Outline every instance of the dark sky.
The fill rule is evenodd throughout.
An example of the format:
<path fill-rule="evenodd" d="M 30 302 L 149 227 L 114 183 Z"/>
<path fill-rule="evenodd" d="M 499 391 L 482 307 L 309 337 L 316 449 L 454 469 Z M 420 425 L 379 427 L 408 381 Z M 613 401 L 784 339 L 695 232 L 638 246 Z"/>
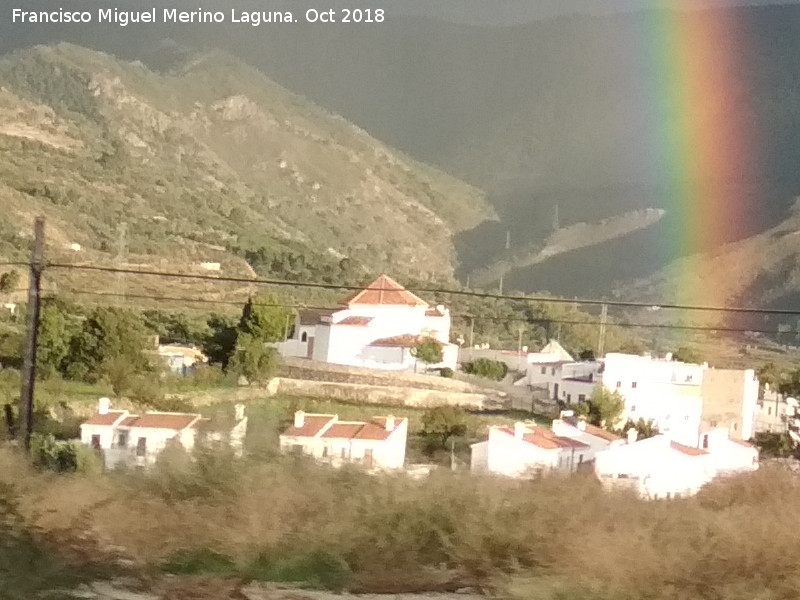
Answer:
<path fill-rule="evenodd" d="M 754 6 L 798 3 L 800 0 L 394 0 L 391 5 L 393 12 L 437 17 L 449 21 L 478 25 L 492 25 L 511 24 L 575 13 L 599 15 L 633 11 L 651 8 L 684 8 L 688 6 L 696 9 L 727 6 Z M 343 4 L 353 4 L 343 0 Z"/>

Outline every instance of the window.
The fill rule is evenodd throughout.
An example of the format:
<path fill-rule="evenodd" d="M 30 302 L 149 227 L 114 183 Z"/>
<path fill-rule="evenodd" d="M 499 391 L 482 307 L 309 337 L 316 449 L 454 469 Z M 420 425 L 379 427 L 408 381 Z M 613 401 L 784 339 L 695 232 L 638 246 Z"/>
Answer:
<path fill-rule="evenodd" d="M 325 458 L 329 456 L 329 450 L 328 446 L 324 446 L 323 448 L 322 457 Z"/>
<path fill-rule="evenodd" d="M 666 499 L 670 499 L 671 498 L 671 494 L 672 493 L 668 492 L 666 494 Z"/>
<path fill-rule="evenodd" d="M 616 388 L 618 389 L 622 387 L 622 383 L 621 381 L 617 381 L 616 384 Z"/>
<path fill-rule="evenodd" d="M 546 375 L 547 371 L 547 367 L 543 366 L 542 366 L 540 370 L 540 371 L 542 375 Z"/>
<path fill-rule="evenodd" d="M 99 449 L 101 446 L 101 436 L 99 435 L 92 435 L 91 438 L 91 444 L 92 448 Z"/>
<path fill-rule="evenodd" d="M 121 448 L 126 448 L 127 446 L 127 440 L 128 436 L 126 432 L 120 432 L 118 435 L 117 445 Z"/>
<path fill-rule="evenodd" d="M 307 342 L 308 336 L 307 332 L 305 331 L 304 330 L 301 334 L 301 339 L 300 337 L 301 342 Z"/>
<path fill-rule="evenodd" d="M 631 413 L 636 412 L 636 405 L 632 405 L 630 411 Z"/>
<path fill-rule="evenodd" d="M 691 375 L 687 375 L 685 378 L 685 382 L 692 382 L 693 380 L 693 376 Z"/>
<path fill-rule="evenodd" d="M 586 398 L 585 394 L 579 394 L 578 396 L 578 400 L 579 404 L 582 403 L 586 402 Z"/>
<path fill-rule="evenodd" d="M 689 421 L 690 418 L 687 414 L 684 418 L 685 421 Z"/>
<path fill-rule="evenodd" d="M 707 450 L 709 441 L 708 439 L 708 435 L 705 435 L 703 436 L 702 447 Z"/>
<path fill-rule="evenodd" d="M 732 429 L 734 432 L 737 431 L 738 425 L 735 421 L 732 425 Z"/>
<path fill-rule="evenodd" d="M 636 389 L 638 384 L 636 381 L 633 381 L 631 384 L 631 388 L 634 389 Z"/>
<path fill-rule="evenodd" d="M 346 459 L 347 457 L 347 449 L 343 447 L 341 450 L 341 457 L 342 459 Z"/>
<path fill-rule="evenodd" d="M 567 403 L 570 404 L 571 402 L 571 394 L 567 394 Z"/>
<path fill-rule="evenodd" d="M 556 368 L 554 366 L 551 370 L 551 375 L 555 376 L 556 372 Z"/>
<path fill-rule="evenodd" d="M 772 408 L 770 407 L 768 407 L 768 416 L 772 416 Z"/>

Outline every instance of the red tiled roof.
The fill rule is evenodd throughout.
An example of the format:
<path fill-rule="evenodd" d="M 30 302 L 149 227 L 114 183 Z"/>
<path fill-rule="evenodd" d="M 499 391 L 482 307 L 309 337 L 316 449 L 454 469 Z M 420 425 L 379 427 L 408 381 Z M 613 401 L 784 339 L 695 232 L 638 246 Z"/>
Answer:
<path fill-rule="evenodd" d="M 299 319 L 300 325 L 315 325 L 320 322 L 322 317 L 331 315 L 333 311 L 331 310 L 314 310 L 308 309 L 299 311 Z"/>
<path fill-rule="evenodd" d="M 301 437 L 314 437 L 327 425 L 336 418 L 335 415 L 312 415 L 306 414 L 304 417 L 304 422 L 302 427 L 298 428 L 293 425 L 284 431 L 281 435 Z"/>
<path fill-rule="evenodd" d="M 425 301 L 407 290 L 402 286 L 391 278 L 384 274 L 379 277 L 366 288 L 353 294 L 344 300 L 343 304 L 350 306 L 355 305 L 390 305 L 405 306 L 426 307 L 430 306 Z"/>
<path fill-rule="evenodd" d="M 525 435 L 522 440 L 538 447 L 549 450 L 567 448 L 590 448 L 587 444 L 574 440 L 568 438 L 555 435 L 552 431 L 536 426 L 527 426 Z M 514 436 L 514 427 L 502 427 L 501 430 L 509 435 Z"/>
<path fill-rule="evenodd" d="M 358 316 L 350 316 L 336 323 L 333 323 L 333 325 L 354 326 L 360 326 L 362 327 L 368 325 L 374 319 L 370 317 Z"/>
<path fill-rule="evenodd" d="M 671 442 L 670 445 L 671 448 L 678 451 L 690 456 L 699 456 L 704 455 L 709 453 L 705 450 L 691 447 L 680 444 L 676 442 Z"/>
<path fill-rule="evenodd" d="M 343 423 L 337 422 L 327 429 L 320 437 L 325 438 L 353 439 L 357 433 L 361 430 L 365 423 L 357 422 L 347 422 Z"/>
<path fill-rule="evenodd" d="M 154 413 L 150 412 L 141 416 L 130 426 L 141 428 L 155 428 L 175 430 L 181 430 L 190 427 L 201 419 L 201 415 L 197 414 L 179 413 Z"/>
<path fill-rule="evenodd" d="M 97 413 L 84 423 L 86 425 L 111 426 L 113 425 L 126 414 L 126 411 L 109 410 L 106 414 L 101 414 Z"/>
<path fill-rule="evenodd" d="M 386 430 L 386 417 L 374 417 L 369 422 L 349 421 L 344 422 L 338 421 L 332 423 L 327 429 L 322 429 L 337 417 L 334 415 L 317 415 L 311 416 L 305 415 L 304 427 L 299 429 L 292 426 L 281 434 L 286 436 L 315 437 L 320 431 L 324 431 L 319 437 L 330 439 L 334 438 L 338 439 L 385 440 L 403 423 L 404 418 L 395 418 L 395 427 L 390 431 Z"/>
<path fill-rule="evenodd" d="M 585 433 L 589 434 L 607 441 L 612 442 L 624 439 L 623 438 L 613 433 L 596 426 L 586 423 L 585 426 Z M 564 417 L 562 420 L 566 423 L 578 429 L 578 425 L 581 419 L 577 417 Z"/>
<path fill-rule="evenodd" d="M 397 427 L 397 424 L 403 419 L 396 419 L 396 424 L 394 429 L 390 431 L 386 431 L 385 421 L 385 417 L 380 423 L 378 419 L 375 419 L 371 422 L 365 423 L 361 429 L 353 436 L 353 439 L 376 440 L 386 440 Z"/>
<path fill-rule="evenodd" d="M 127 417 L 121 422 L 120 422 L 118 426 L 123 427 L 129 427 L 134 426 L 139 419 L 139 415 L 131 415 Z"/>

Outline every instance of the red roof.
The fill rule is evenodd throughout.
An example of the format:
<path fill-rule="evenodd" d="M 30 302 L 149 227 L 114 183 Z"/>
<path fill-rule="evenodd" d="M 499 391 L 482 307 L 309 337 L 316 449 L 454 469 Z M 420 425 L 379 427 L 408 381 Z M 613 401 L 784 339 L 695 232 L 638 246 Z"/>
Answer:
<path fill-rule="evenodd" d="M 139 417 L 136 415 L 131 415 L 127 417 L 124 420 L 118 424 L 118 426 L 123 427 L 128 427 L 132 426 L 138 421 Z"/>
<path fill-rule="evenodd" d="M 344 319 L 332 325 L 355 326 L 367 326 L 373 320 L 371 317 L 357 316 L 349 316 Z"/>
<path fill-rule="evenodd" d="M 407 290 L 402 286 L 391 278 L 384 274 L 379 277 L 366 288 L 353 294 L 344 300 L 342 303 L 348 306 L 359 305 L 368 305 L 372 306 L 381 305 L 411 306 L 420 307 L 426 307 L 430 306 L 423 300 Z"/>
<path fill-rule="evenodd" d="M 395 424 L 393 430 L 387 431 L 386 426 L 386 417 L 374 417 L 369 422 L 349 421 L 338 421 L 336 415 L 305 415 L 304 427 L 300 428 L 290 427 L 281 434 L 285 436 L 312 437 L 316 436 L 322 431 L 320 438 L 335 439 L 385 440 L 404 422 L 404 418 L 395 418 Z M 325 428 L 330 423 L 330 427 Z"/>
<path fill-rule="evenodd" d="M 690 456 L 698 456 L 707 454 L 709 453 L 705 450 L 691 447 L 680 444 L 676 442 L 671 442 L 670 445 L 671 448 L 678 451 Z"/>
<path fill-rule="evenodd" d="M 526 426 L 526 432 L 521 440 L 546 450 L 569 448 L 589 448 L 590 446 L 581 442 L 564 437 L 555 435 L 552 431 L 538 426 Z M 501 430 L 505 433 L 513 437 L 515 435 L 514 428 L 506 427 L 502 427 Z"/>
<path fill-rule="evenodd" d="M 444 317 L 445 313 L 439 310 L 438 306 L 437 308 L 433 308 L 426 310 L 425 315 L 427 317 Z"/>
<path fill-rule="evenodd" d="M 313 415 L 305 414 L 303 426 L 298 428 L 293 425 L 283 432 L 281 435 L 301 437 L 314 437 L 329 423 L 336 418 L 335 415 Z"/>
<path fill-rule="evenodd" d="M 325 438 L 353 439 L 355 436 L 364 425 L 364 423 L 356 422 L 349 422 L 341 423 L 337 422 L 329 427 L 320 437 Z"/>
<path fill-rule="evenodd" d="M 130 427 L 145 428 L 154 428 L 176 430 L 181 430 L 192 426 L 201 419 L 201 415 L 197 414 L 177 413 L 157 413 L 151 412 L 143 415 L 129 425 Z"/>
<path fill-rule="evenodd" d="M 84 423 L 86 425 L 111 426 L 115 424 L 120 419 L 128 413 L 125 411 L 110 410 L 104 414 L 97 413 Z"/>

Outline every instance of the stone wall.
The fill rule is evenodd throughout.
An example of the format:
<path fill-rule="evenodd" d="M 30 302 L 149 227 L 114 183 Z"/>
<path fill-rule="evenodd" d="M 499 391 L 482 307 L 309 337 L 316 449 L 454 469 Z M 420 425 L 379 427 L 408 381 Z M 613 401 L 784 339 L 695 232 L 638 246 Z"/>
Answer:
<path fill-rule="evenodd" d="M 286 378 L 275 378 L 268 387 L 268 391 L 271 395 L 278 394 L 284 397 L 323 398 L 352 403 L 425 408 L 446 405 L 453 405 L 475 410 L 499 409 L 506 407 L 507 399 L 501 394 L 456 392 L 415 388 L 400 386 L 376 385 L 340 382 L 305 380 Z"/>

